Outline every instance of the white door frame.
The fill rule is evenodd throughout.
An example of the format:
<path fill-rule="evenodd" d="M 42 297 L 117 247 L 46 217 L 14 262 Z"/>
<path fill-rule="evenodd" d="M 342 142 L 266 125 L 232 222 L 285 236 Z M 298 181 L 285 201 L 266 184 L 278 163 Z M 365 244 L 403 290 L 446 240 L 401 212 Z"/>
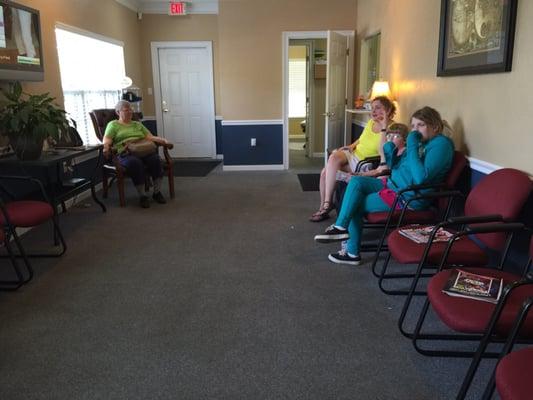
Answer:
<path fill-rule="evenodd" d="M 325 31 L 291 31 L 282 33 L 282 80 L 283 88 L 282 92 L 283 132 L 283 168 L 288 170 L 289 164 L 288 104 L 288 83 L 289 79 L 288 75 L 289 47 L 289 40 L 294 39 L 327 39 L 327 30 Z M 348 47 L 351 55 L 348 58 L 346 87 L 347 93 L 347 101 L 350 106 L 353 101 L 353 61 L 354 49 L 355 31 L 335 31 L 348 36 Z M 345 140 L 348 134 L 345 126 Z M 318 113 L 318 110 L 313 111 Z"/>
<path fill-rule="evenodd" d="M 213 62 L 212 41 L 163 41 L 161 42 L 151 42 L 151 51 L 152 65 L 153 83 L 157 130 L 158 135 L 166 138 L 163 126 L 162 98 L 161 91 L 159 57 L 158 58 L 159 49 L 168 49 L 191 48 L 205 49 L 207 51 L 210 75 L 209 73 L 207 85 L 211 88 L 209 96 L 209 113 L 212 117 L 208 124 L 211 135 L 211 149 L 210 153 L 212 158 L 216 158 L 216 144 L 215 121 L 214 79 L 213 72 Z"/>

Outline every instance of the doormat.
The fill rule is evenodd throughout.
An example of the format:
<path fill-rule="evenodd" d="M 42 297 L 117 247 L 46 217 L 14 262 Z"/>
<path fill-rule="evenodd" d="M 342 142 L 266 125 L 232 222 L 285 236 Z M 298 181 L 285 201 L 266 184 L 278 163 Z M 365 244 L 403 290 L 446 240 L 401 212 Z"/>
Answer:
<path fill-rule="evenodd" d="M 193 160 L 175 160 L 173 166 L 173 170 L 174 176 L 178 176 L 199 177 L 207 176 L 221 161 L 208 160 L 203 161 Z"/>
<path fill-rule="evenodd" d="M 306 174 L 299 174 L 297 175 L 301 186 L 303 191 L 319 191 L 320 174 L 318 173 L 310 173 Z"/>

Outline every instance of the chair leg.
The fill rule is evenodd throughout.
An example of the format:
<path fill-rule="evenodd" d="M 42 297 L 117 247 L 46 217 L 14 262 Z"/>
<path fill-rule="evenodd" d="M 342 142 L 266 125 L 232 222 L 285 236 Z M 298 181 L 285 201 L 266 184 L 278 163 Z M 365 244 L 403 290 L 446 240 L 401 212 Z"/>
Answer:
<path fill-rule="evenodd" d="M 107 173 L 104 172 L 102 176 L 102 196 L 103 198 L 107 198 L 108 196 L 109 185 L 108 181 L 108 177 Z"/>
<path fill-rule="evenodd" d="M 18 280 L 14 281 L 8 280 L 0 281 L 0 283 L 4 285 L 9 285 L 0 287 L 0 290 L 10 290 L 8 291 L 16 290 L 26 283 L 31 279 L 33 275 L 33 271 L 30 266 L 29 270 L 31 273 L 28 279 L 24 279 L 23 275 L 19 267 L 17 260 L 9 242 L 8 238 L 4 243 L 10 259 L 13 268 L 18 279 Z"/>
<path fill-rule="evenodd" d="M 169 187 L 169 193 L 171 198 L 174 198 L 175 196 L 174 181 L 174 177 L 172 169 L 169 169 L 168 175 Z"/>
<path fill-rule="evenodd" d="M 28 278 L 23 281 L 23 283 L 27 283 L 33 278 L 34 272 L 27 255 L 18 236 L 14 230 L 12 236 L 17 248 L 19 253 L 28 272 Z M 16 257 L 9 245 L 5 245 L 12 259 Z M 6 236 L 6 243 L 8 243 L 9 238 Z"/>
<path fill-rule="evenodd" d="M 124 179 L 118 178 L 117 179 L 117 187 L 119 194 L 119 201 L 120 207 L 125 207 L 125 198 L 124 183 Z"/>

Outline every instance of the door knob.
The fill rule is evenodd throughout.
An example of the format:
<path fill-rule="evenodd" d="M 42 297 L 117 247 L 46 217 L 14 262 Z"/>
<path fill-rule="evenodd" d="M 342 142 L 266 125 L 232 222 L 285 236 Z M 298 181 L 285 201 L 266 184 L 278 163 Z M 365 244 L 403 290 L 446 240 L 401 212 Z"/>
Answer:
<path fill-rule="evenodd" d="M 168 108 L 163 108 L 163 112 L 165 113 L 169 112 Z"/>
<path fill-rule="evenodd" d="M 322 115 L 328 117 L 333 117 L 335 116 L 335 112 L 325 112 L 327 113 L 323 113 Z"/>

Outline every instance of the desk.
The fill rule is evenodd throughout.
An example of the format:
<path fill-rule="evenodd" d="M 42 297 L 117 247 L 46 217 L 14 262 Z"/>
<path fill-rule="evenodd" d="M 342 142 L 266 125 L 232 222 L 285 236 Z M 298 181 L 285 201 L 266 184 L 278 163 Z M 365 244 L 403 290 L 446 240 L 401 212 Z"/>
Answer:
<path fill-rule="evenodd" d="M 102 151 L 103 145 L 97 145 L 95 146 L 83 146 L 70 149 L 65 148 L 61 149 L 53 149 L 43 152 L 40 158 L 36 160 L 26 161 L 21 161 L 14 155 L 0 158 L 0 168 L 4 170 L 8 169 L 11 175 L 28 176 L 35 176 L 34 172 L 39 175 L 39 179 L 43 179 L 43 183 L 52 203 L 56 210 L 58 205 L 84 191 L 90 188 L 93 200 L 101 207 L 103 212 L 106 212 L 106 207 L 97 197 L 95 191 L 95 179 L 98 171 L 100 171 L 103 157 Z M 62 172 L 64 164 L 82 156 L 86 156 L 98 152 L 96 156 L 97 160 L 96 165 L 90 176 L 84 177 L 78 181 L 64 179 Z"/>

